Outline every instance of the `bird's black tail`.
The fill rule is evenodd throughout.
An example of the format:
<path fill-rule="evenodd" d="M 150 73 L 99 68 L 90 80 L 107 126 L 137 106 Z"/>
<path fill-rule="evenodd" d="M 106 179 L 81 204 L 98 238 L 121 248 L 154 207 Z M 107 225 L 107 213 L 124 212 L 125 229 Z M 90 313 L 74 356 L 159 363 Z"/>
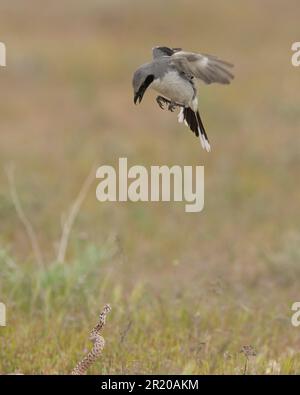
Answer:
<path fill-rule="evenodd" d="M 199 111 L 195 112 L 189 107 L 186 107 L 182 108 L 178 116 L 179 123 L 184 121 L 187 126 L 191 129 L 196 136 L 200 138 L 201 144 L 204 150 L 205 149 L 208 153 L 211 150 L 208 138 L 200 116 Z"/>

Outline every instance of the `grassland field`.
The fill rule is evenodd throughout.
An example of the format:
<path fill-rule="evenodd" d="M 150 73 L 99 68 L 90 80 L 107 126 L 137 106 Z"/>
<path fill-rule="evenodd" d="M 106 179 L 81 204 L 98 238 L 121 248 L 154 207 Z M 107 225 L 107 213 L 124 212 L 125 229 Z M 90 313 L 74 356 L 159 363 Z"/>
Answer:
<path fill-rule="evenodd" d="M 300 190 L 299 186 L 300 144 L 299 69 L 291 65 L 291 44 L 299 39 L 299 2 L 275 0 L 182 1 L 88 0 L 65 0 L 48 2 L 45 6 L 35 0 L 23 2 L 2 0 L 0 7 L 0 38 L 7 46 L 7 67 L 0 70 L 0 299 L 7 307 L 7 327 L 0 327 L 0 373 L 49 374 L 68 374 L 90 346 L 88 335 L 105 303 L 113 306 L 104 331 L 106 345 L 100 360 L 89 370 L 89 374 L 167 374 L 174 373 L 209 374 L 300 374 L 300 329 L 291 324 L 291 305 L 300 299 Z M 174 114 L 160 111 L 150 91 L 139 106 L 134 106 L 131 83 L 132 74 L 136 67 L 150 59 L 154 45 L 167 45 L 216 55 L 234 64 L 235 81 L 229 86 L 199 86 L 199 105 L 212 145 L 212 153 L 205 153 L 194 136 L 178 123 Z M 130 165 L 205 165 L 205 207 L 201 213 L 185 213 L 183 203 L 150 202 L 100 203 L 95 199 L 96 179 L 92 182 L 71 230 L 64 263 L 57 261 L 62 226 L 87 176 L 94 165 L 116 165 L 119 157 L 127 157 Z M 7 171 L 14 166 L 14 186 L 22 207 L 36 234 L 42 255 L 39 265 L 13 200 Z M 245 370 L 245 355 L 239 350 L 250 344 L 256 351 Z"/>

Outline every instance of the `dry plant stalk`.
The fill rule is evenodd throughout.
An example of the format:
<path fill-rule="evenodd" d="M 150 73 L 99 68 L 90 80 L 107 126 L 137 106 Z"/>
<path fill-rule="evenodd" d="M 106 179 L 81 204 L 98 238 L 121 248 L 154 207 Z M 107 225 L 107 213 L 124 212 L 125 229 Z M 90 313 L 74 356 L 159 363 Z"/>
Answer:
<path fill-rule="evenodd" d="M 39 265 L 43 265 L 43 258 L 36 234 L 32 225 L 30 221 L 27 217 L 22 207 L 21 202 L 18 196 L 16 186 L 15 184 L 14 169 L 13 165 L 6 168 L 6 173 L 8 178 L 11 197 L 17 214 L 20 220 L 24 227 L 32 248 L 33 253 L 35 257 L 36 261 Z"/>
<path fill-rule="evenodd" d="M 79 212 L 84 200 L 95 177 L 95 164 L 86 178 L 78 195 L 70 209 L 69 213 L 63 227 L 57 255 L 57 262 L 64 263 L 67 248 L 72 227 Z M 43 265 L 44 263 L 43 257 L 36 233 L 30 221 L 26 215 L 18 195 L 15 183 L 14 168 L 12 165 L 7 167 L 6 172 L 8 178 L 11 197 L 17 214 L 20 220 L 23 225 L 31 245 L 32 250 L 36 260 L 39 265 Z"/>
<path fill-rule="evenodd" d="M 250 357 L 255 357 L 257 354 L 256 350 L 250 345 L 245 345 L 241 348 L 240 352 L 245 356 L 245 363 L 243 373 L 243 375 L 246 375 L 248 371 L 249 361 Z"/>
<path fill-rule="evenodd" d="M 66 252 L 68 244 L 70 233 L 75 220 L 80 210 L 82 204 L 95 178 L 95 164 L 84 182 L 84 183 L 76 199 L 71 207 L 68 215 L 66 220 L 64 224 L 58 250 L 57 261 L 60 263 L 64 263 L 65 259 Z"/>
<path fill-rule="evenodd" d="M 105 345 L 105 340 L 100 334 L 106 322 L 106 316 L 111 310 L 110 304 L 105 304 L 104 308 L 99 317 L 99 321 L 90 333 L 89 339 L 93 342 L 93 347 L 91 351 L 78 363 L 71 373 L 73 375 L 84 375 L 92 364 L 99 358 Z"/>

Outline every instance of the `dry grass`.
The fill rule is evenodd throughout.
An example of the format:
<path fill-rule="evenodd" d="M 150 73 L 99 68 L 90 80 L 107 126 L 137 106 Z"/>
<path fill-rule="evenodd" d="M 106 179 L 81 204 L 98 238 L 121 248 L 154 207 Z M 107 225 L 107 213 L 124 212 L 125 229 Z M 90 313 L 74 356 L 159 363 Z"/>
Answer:
<path fill-rule="evenodd" d="M 258 353 L 249 360 L 246 373 L 299 373 L 299 330 L 290 324 L 292 302 L 299 300 L 299 190 L 298 185 L 300 137 L 299 70 L 290 65 L 290 44 L 298 39 L 298 3 L 290 0 L 289 7 L 282 1 L 170 1 L 161 2 L 70 0 L 55 1 L 44 10 L 37 1 L 28 0 L 24 6 L 8 1 L 1 1 L 0 26 L 8 53 L 7 68 L 0 70 L 1 87 L 0 108 L 1 129 L 0 162 L 3 170 L 0 174 L 0 299 L 7 304 L 7 328 L 0 328 L 0 372 L 65 373 L 71 371 L 87 344 L 86 336 L 100 305 L 109 300 L 114 308 L 110 318 L 111 328 L 101 360 L 91 369 L 91 373 L 244 373 L 245 357 L 239 350 L 250 344 Z M 175 116 L 159 110 L 150 92 L 139 107 L 132 105 L 131 76 L 136 66 L 149 60 L 151 47 L 157 44 L 172 45 L 215 54 L 235 64 L 236 79 L 230 87 L 201 86 L 200 95 L 201 112 L 212 144 L 212 154 L 206 154 L 192 135 L 178 123 Z M 82 206 L 71 232 L 64 265 L 53 262 L 61 235 L 61 216 L 70 207 L 93 163 L 115 165 L 120 156 L 128 157 L 129 164 L 205 165 L 205 208 L 201 214 L 186 214 L 181 203 L 98 203 L 95 198 L 96 181 Z M 44 268 L 36 265 L 28 238 L 15 211 L 4 169 L 11 160 L 16 164 L 16 185 L 23 207 L 37 234 L 46 264 Z"/>

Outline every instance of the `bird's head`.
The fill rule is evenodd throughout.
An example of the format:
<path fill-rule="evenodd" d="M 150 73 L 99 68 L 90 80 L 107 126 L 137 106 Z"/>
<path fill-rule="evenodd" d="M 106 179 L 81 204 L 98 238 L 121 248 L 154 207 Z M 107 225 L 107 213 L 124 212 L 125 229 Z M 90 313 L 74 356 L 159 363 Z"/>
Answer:
<path fill-rule="evenodd" d="M 135 71 L 132 82 L 134 94 L 134 103 L 137 104 L 137 102 L 141 103 L 144 94 L 146 90 L 153 81 L 154 79 L 154 75 L 150 73 L 150 71 L 148 65 L 144 65 Z"/>

